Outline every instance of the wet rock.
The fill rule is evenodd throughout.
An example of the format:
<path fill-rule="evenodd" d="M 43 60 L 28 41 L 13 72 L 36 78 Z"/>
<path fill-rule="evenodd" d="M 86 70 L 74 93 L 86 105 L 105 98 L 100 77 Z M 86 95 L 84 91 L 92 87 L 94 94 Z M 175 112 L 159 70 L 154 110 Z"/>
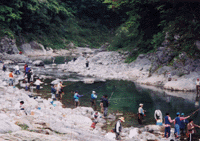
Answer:
<path fill-rule="evenodd" d="M 31 63 L 34 65 L 37 66 L 44 66 L 44 62 L 41 60 L 37 60 Z"/>

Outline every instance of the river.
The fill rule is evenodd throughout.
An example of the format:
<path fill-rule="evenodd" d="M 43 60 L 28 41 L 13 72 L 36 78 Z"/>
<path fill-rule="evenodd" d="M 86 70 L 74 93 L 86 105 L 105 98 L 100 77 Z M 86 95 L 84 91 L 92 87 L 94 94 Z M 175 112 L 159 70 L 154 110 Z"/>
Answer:
<path fill-rule="evenodd" d="M 47 65 L 43 68 L 39 68 L 39 70 L 33 67 L 35 73 L 39 73 L 40 74 L 45 75 L 45 71 L 49 75 L 54 75 L 53 79 L 45 79 L 44 82 L 46 83 L 40 91 L 43 95 L 42 97 L 49 98 L 51 97 L 50 90 L 50 83 L 57 77 L 63 80 L 65 85 L 64 90 L 65 94 L 62 101 L 65 107 L 69 107 L 74 108 L 73 99 L 73 91 L 78 90 L 80 95 L 85 95 L 79 99 L 82 106 L 90 106 L 90 96 L 92 91 L 95 90 L 98 95 L 98 100 L 105 94 L 108 95 L 109 101 L 110 102 L 109 107 L 109 113 L 122 113 L 126 120 L 125 125 L 126 127 L 135 126 L 139 126 L 137 119 L 137 113 L 139 104 L 142 103 L 144 104 L 144 108 L 146 111 L 146 117 L 144 117 L 144 125 L 151 124 L 155 124 L 154 113 L 155 109 L 160 109 L 165 117 L 165 112 L 169 112 L 173 120 L 176 116 L 176 112 L 185 113 L 185 115 L 189 115 L 198 108 L 195 105 L 195 99 L 196 93 L 172 92 L 166 92 L 159 88 L 145 86 L 141 86 L 129 81 L 109 80 L 105 82 L 96 82 L 92 84 L 87 84 L 80 82 L 80 78 L 84 78 L 83 76 L 79 76 L 73 73 L 69 72 L 62 72 L 61 70 L 53 69 L 49 69 L 52 65 Z M 200 117 L 200 112 L 196 112 L 192 117 L 195 123 L 200 125 L 200 121 L 198 120 Z M 97 102 L 97 110 L 100 111 L 99 100 Z M 78 81 L 68 81 L 69 77 Z M 114 126 L 112 122 L 110 126 Z M 62 75 L 55 75 L 57 74 L 64 74 Z M 46 69 L 44 72 L 45 67 Z"/>

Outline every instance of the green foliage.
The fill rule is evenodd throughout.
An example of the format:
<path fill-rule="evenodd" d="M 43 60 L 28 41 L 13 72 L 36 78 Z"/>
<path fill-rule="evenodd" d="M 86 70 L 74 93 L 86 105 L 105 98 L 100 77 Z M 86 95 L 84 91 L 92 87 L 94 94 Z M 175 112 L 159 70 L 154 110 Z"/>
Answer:
<path fill-rule="evenodd" d="M 153 35 L 153 40 L 152 38 L 151 44 L 155 46 L 154 47 L 155 49 L 159 47 L 163 42 L 165 39 L 165 33 L 161 32 L 156 33 L 158 34 Z"/>

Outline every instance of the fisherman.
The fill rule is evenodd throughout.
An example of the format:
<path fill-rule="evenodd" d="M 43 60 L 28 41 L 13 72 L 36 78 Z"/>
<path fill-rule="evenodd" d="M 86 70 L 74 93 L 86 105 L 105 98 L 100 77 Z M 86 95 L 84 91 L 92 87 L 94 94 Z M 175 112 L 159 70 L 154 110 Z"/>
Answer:
<path fill-rule="evenodd" d="M 185 119 L 181 121 L 180 127 L 181 135 L 183 135 L 184 136 L 186 132 L 185 133 L 185 128 L 188 123 L 189 123 L 187 119 Z M 181 113 L 181 117 L 184 117 L 184 113 Z"/>
<path fill-rule="evenodd" d="M 53 102 L 54 99 L 55 100 L 56 89 L 55 88 L 56 85 L 52 85 L 51 87 L 51 91 L 52 97 L 51 96 Z"/>
<path fill-rule="evenodd" d="M 154 116 L 156 121 L 156 125 L 158 125 L 162 126 L 162 112 L 159 110 L 155 110 Z"/>
<path fill-rule="evenodd" d="M 94 109 L 96 112 L 96 103 L 97 95 L 95 91 L 92 91 L 91 98 L 91 108 L 94 104 Z"/>
<path fill-rule="evenodd" d="M 74 95 L 75 107 L 78 107 L 80 104 L 79 98 L 83 96 L 84 95 L 79 95 L 77 90 L 76 92 L 75 90 Z"/>
<path fill-rule="evenodd" d="M 40 89 L 40 84 L 44 83 L 42 82 L 41 81 L 39 78 L 35 81 L 34 85 L 35 83 L 36 86 L 36 90 L 38 94 Z"/>
<path fill-rule="evenodd" d="M 13 72 L 12 70 L 9 74 L 9 86 L 13 86 L 13 80 L 14 74 L 13 76 Z"/>
<path fill-rule="evenodd" d="M 142 125 L 142 121 L 144 116 L 144 112 L 145 112 L 143 109 L 143 104 L 141 104 L 143 103 L 139 104 L 138 113 L 138 122 L 141 126 Z"/>
<path fill-rule="evenodd" d="M 177 117 L 176 117 L 174 122 L 175 126 L 175 132 L 174 133 L 176 138 L 178 139 L 180 136 L 180 131 L 181 121 L 186 119 L 190 117 L 191 116 L 184 117 L 180 117 L 180 113 L 178 112 L 176 113 Z"/>
<path fill-rule="evenodd" d="M 188 137 L 189 135 L 188 141 L 196 141 L 194 139 L 196 131 L 195 128 L 196 127 L 200 128 L 200 126 L 194 124 L 193 119 L 190 119 L 188 124 L 187 125 L 187 131 Z"/>
<path fill-rule="evenodd" d="M 169 114 L 170 113 L 166 113 L 166 115 L 164 119 L 165 125 L 165 135 L 163 135 L 167 138 L 171 137 L 170 136 L 170 132 L 171 128 L 170 130 L 171 124 L 169 123 L 171 123 L 175 120 L 171 120 L 171 118 Z"/>
<path fill-rule="evenodd" d="M 125 122 L 124 117 L 120 117 L 117 122 L 115 126 L 115 129 L 114 130 L 116 134 L 116 140 L 120 140 L 120 133 L 122 130 L 121 122 Z"/>
<path fill-rule="evenodd" d="M 57 94 L 59 94 L 59 98 L 62 99 L 62 95 L 64 95 L 63 87 L 64 87 L 66 86 L 61 84 L 64 82 L 60 81 L 61 82 L 57 84 Z"/>
<path fill-rule="evenodd" d="M 100 100 L 100 102 L 101 112 L 104 113 L 103 100 L 105 98 L 104 95 L 103 95 Z"/>
<path fill-rule="evenodd" d="M 108 109 L 108 105 L 109 103 L 107 98 L 109 97 L 106 95 L 104 95 L 103 102 L 104 114 L 104 118 L 108 117 L 107 116 Z"/>

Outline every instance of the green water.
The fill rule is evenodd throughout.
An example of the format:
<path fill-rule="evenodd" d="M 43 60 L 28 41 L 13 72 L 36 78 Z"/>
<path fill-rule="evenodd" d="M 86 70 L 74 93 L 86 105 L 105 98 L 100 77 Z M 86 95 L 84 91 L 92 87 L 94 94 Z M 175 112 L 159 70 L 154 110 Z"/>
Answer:
<path fill-rule="evenodd" d="M 68 62 L 72 60 L 73 58 L 69 56 L 57 56 L 53 58 L 55 58 L 55 59 L 54 63 L 57 64 L 65 64 L 63 63 Z M 52 60 L 53 62 L 52 58 L 48 59 L 45 59 L 43 60 L 44 64 L 52 64 Z"/>
<path fill-rule="evenodd" d="M 64 85 L 68 85 L 64 89 L 65 94 L 63 97 L 62 103 L 67 107 L 74 108 L 73 99 L 73 91 L 78 90 L 80 95 L 85 95 L 80 98 L 80 106 L 90 106 L 90 96 L 92 91 L 95 90 L 98 95 L 98 100 L 105 94 L 108 96 L 110 102 L 109 109 L 109 113 L 114 113 L 118 112 L 122 113 L 126 120 L 124 126 L 130 127 L 131 126 L 138 126 L 137 117 L 138 105 L 143 102 L 144 108 L 147 112 L 146 111 L 146 116 L 144 119 L 144 125 L 151 124 L 155 124 L 154 116 L 154 112 L 156 109 L 160 109 L 165 117 L 165 112 L 169 112 L 173 120 L 176 116 L 176 112 L 184 112 L 186 116 L 190 114 L 196 110 L 194 103 L 182 98 L 173 96 L 169 96 L 164 93 L 159 93 L 136 86 L 133 82 L 125 81 L 110 80 L 105 82 L 97 82 L 93 84 L 85 84 L 82 82 L 64 82 Z M 50 92 L 50 86 L 48 85 L 41 90 L 41 93 L 43 93 L 46 95 L 44 97 L 48 98 L 51 97 Z M 199 120 L 198 120 L 200 116 L 198 112 L 192 116 L 196 124 L 200 124 Z M 100 111 L 99 101 L 97 102 L 97 110 Z M 49 83 L 53 80 L 44 80 Z M 114 94 L 110 97 L 112 93 Z M 45 94 L 48 93 L 48 95 Z M 112 127 L 112 122 L 111 125 Z"/>

